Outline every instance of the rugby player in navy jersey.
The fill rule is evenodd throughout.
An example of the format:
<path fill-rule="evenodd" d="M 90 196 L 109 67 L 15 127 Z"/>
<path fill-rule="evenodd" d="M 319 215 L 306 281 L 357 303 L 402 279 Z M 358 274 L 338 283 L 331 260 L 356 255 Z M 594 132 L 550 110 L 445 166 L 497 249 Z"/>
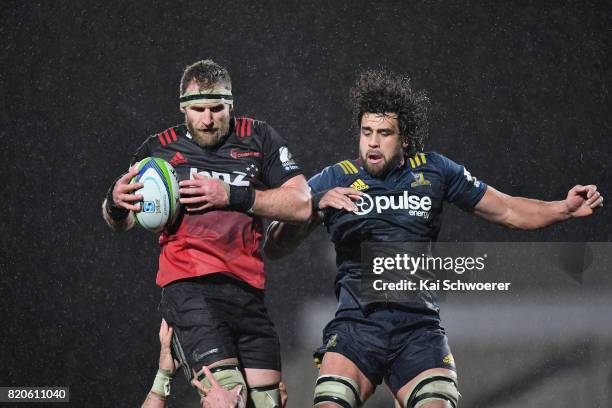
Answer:
<path fill-rule="evenodd" d="M 563 201 L 547 202 L 506 195 L 476 179 L 462 166 L 437 153 L 423 151 L 427 127 L 428 97 L 413 89 L 408 79 L 382 71 L 368 71 L 360 76 L 351 93 L 355 123 L 359 130 L 359 159 L 347 160 L 326 168 L 309 180 L 314 210 L 310 222 L 299 225 L 275 221 L 269 227 L 264 252 L 273 259 L 289 254 L 319 223 L 324 223 L 335 245 L 337 260 L 336 294 L 339 302 L 335 317 L 323 330 L 323 339 L 326 347 L 314 393 L 314 404 L 317 408 L 358 407 L 374 392 L 375 386 L 385 380 L 395 397 L 397 406 L 409 408 L 431 408 L 456 407 L 459 399 L 456 370 L 444 330 L 440 327 L 439 308 L 433 293 L 419 290 L 412 298 L 383 303 L 365 295 L 360 285 L 366 274 L 362 269 L 361 242 L 397 242 L 428 243 L 436 240 L 440 229 L 443 202 L 447 201 L 488 220 L 511 228 L 534 229 L 572 218 L 587 216 L 603 205 L 603 198 L 594 185 L 574 186 Z"/>
<path fill-rule="evenodd" d="M 176 223 L 162 232 L 159 237 L 160 251 L 157 284 L 163 288 L 160 309 L 163 317 L 173 329 L 173 351 L 190 381 L 193 370 L 200 371 L 203 366 L 209 366 L 220 384 L 230 390 L 241 384 L 252 407 L 279 407 L 280 355 L 278 338 L 264 303 L 265 278 L 260 246 L 263 236 L 262 217 L 294 222 L 308 220 L 311 214 L 311 206 L 307 183 L 283 139 L 272 127 L 261 121 L 233 116 L 233 98 L 230 76 L 226 69 L 210 60 L 195 62 L 184 70 L 180 86 L 180 108 L 186 122 L 148 137 L 132 158 L 132 164 L 150 155 L 164 159 L 173 165 L 179 177 L 182 211 Z M 134 225 L 133 211 L 139 211 L 142 196 L 135 193 L 143 185 L 129 182 L 138 172 L 133 166 L 112 185 L 103 204 L 103 218 L 114 231 L 125 231 Z"/>

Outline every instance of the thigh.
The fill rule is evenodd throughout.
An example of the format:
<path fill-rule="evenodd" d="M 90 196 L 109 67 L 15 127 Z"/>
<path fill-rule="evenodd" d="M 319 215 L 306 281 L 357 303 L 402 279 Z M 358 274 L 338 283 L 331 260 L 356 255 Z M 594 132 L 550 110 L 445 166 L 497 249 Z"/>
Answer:
<path fill-rule="evenodd" d="M 208 294 L 208 288 L 199 283 L 187 282 L 178 282 L 164 288 L 160 305 L 162 315 L 173 329 L 173 338 L 172 347 L 175 358 L 180 361 L 187 376 L 191 379 L 191 368 L 200 371 L 203 365 L 210 365 L 222 360 L 237 358 L 237 353 L 234 343 L 233 335 L 227 321 L 227 312 L 212 298 Z"/>
<path fill-rule="evenodd" d="M 444 330 L 435 322 L 428 321 L 423 325 L 416 325 L 414 329 L 406 331 L 401 331 L 393 336 L 393 341 L 396 348 L 392 356 L 388 377 L 389 386 L 395 394 L 403 387 L 422 373 L 434 369 L 439 369 L 446 373 L 451 373 L 456 379 L 456 370 L 453 357 Z"/>
<path fill-rule="evenodd" d="M 268 314 L 262 293 L 252 292 L 247 295 L 240 311 L 232 321 L 232 328 L 237 340 L 237 352 L 242 366 L 250 371 L 247 374 L 247 381 L 258 376 L 270 377 L 272 371 L 278 373 L 280 381 L 281 360 L 279 339 L 273 323 Z"/>
<path fill-rule="evenodd" d="M 245 375 L 245 379 L 249 387 L 249 388 L 270 386 L 279 384 L 281 380 L 281 372 L 276 370 L 266 369 L 262 369 L 244 368 Z"/>
<path fill-rule="evenodd" d="M 375 320 L 365 316 L 359 308 L 345 308 L 341 306 L 337 312 L 335 317 L 325 328 L 323 332 L 323 338 L 325 346 L 324 363 L 327 359 L 328 368 L 333 363 L 333 367 L 338 366 L 334 361 L 340 357 L 336 356 L 333 361 L 328 356 L 337 354 L 343 357 L 339 366 L 346 360 L 363 374 L 374 387 L 381 383 L 387 370 L 388 334 L 384 327 Z M 323 363 L 320 369 L 323 370 Z"/>

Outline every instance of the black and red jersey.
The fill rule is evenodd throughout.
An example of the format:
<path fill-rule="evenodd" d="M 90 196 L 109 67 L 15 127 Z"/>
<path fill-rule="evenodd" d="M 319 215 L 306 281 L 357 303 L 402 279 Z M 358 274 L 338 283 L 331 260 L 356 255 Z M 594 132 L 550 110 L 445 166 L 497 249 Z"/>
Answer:
<path fill-rule="evenodd" d="M 283 138 L 270 126 L 264 122 L 251 119 L 231 117 L 229 135 L 218 146 L 203 148 L 194 142 L 185 125 L 176 126 L 149 137 L 133 156 L 132 163 L 150 156 L 162 158 L 172 164 L 181 180 L 190 179 L 195 172 L 218 179 L 237 186 L 251 186 L 258 189 L 276 188 L 301 172 L 291 155 Z M 260 244 L 264 233 L 261 217 L 236 211 L 213 210 L 195 214 L 183 211 L 176 224 L 160 234 L 159 242 L 161 249 L 156 283 L 162 287 L 176 280 L 221 272 L 229 273 L 256 288 L 263 289 L 265 284 L 264 266 L 260 251 Z"/>

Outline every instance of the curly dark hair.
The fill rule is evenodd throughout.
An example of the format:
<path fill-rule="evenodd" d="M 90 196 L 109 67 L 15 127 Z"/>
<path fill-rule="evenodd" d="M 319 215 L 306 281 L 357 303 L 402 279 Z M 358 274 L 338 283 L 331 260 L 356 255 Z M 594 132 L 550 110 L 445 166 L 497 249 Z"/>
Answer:
<path fill-rule="evenodd" d="M 213 60 L 208 59 L 198 61 L 186 67 L 183 73 L 180 84 L 180 95 L 184 94 L 186 89 L 192 81 L 196 81 L 199 87 L 202 88 L 216 84 L 222 85 L 231 90 L 231 79 L 228 70 L 224 67 L 214 62 Z"/>
<path fill-rule="evenodd" d="M 358 130 L 361 126 L 362 116 L 366 113 L 375 113 L 379 114 L 390 113 L 397 114 L 401 139 L 407 155 L 424 150 L 424 142 L 428 135 L 429 121 L 429 98 L 425 92 L 413 88 L 410 79 L 406 76 L 400 75 L 381 69 L 364 71 L 358 78 L 350 93 L 353 115 Z"/>

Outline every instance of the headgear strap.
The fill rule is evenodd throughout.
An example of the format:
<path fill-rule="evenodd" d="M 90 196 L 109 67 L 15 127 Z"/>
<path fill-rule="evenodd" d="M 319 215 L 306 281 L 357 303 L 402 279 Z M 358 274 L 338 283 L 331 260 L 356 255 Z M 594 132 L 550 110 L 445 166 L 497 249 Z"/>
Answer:
<path fill-rule="evenodd" d="M 193 92 L 186 92 L 180 96 L 180 107 L 183 108 L 192 104 L 211 103 L 223 103 L 233 106 L 233 97 L 231 91 L 225 88 L 213 88 L 209 89 L 203 89 Z"/>

